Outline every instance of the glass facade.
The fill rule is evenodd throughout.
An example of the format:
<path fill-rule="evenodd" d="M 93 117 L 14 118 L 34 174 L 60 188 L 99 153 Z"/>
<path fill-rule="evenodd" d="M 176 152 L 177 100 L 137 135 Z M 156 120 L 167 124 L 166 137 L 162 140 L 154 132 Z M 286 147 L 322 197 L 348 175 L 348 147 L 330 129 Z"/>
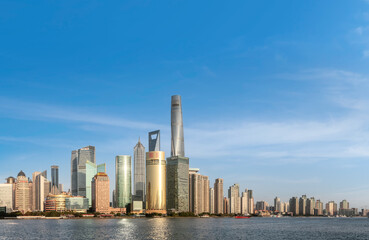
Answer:
<path fill-rule="evenodd" d="M 6 212 L 8 213 L 13 211 L 12 207 L 13 203 L 13 184 L 0 184 L 0 207 L 4 207 L 6 208 Z"/>
<path fill-rule="evenodd" d="M 146 153 L 146 209 L 151 210 L 166 210 L 166 166 L 165 153 L 162 151 L 152 151 Z M 187 184 L 188 187 L 188 181 Z"/>
<path fill-rule="evenodd" d="M 135 199 L 133 200 L 144 201 L 145 195 L 145 147 L 141 144 L 140 140 L 134 148 L 134 191 Z"/>
<path fill-rule="evenodd" d="M 88 199 L 83 197 L 71 197 L 69 198 L 65 198 L 65 207 L 66 211 L 82 212 L 86 212 L 89 207 Z"/>
<path fill-rule="evenodd" d="M 119 155 L 121 156 L 116 156 L 116 166 L 115 164 L 116 170 L 116 187 L 115 191 L 116 197 L 116 203 L 118 208 L 126 208 L 131 202 L 132 195 L 131 188 L 131 156 L 127 155 Z"/>
<path fill-rule="evenodd" d="M 93 146 L 89 146 L 73 151 L 72 150 L 71 163 L 71 187 L 72 195 L 75 196 L 86 196 L 86 162 L 94 163 L 95 164 L 96 163 L 95 154 L 95 147 Z"/>

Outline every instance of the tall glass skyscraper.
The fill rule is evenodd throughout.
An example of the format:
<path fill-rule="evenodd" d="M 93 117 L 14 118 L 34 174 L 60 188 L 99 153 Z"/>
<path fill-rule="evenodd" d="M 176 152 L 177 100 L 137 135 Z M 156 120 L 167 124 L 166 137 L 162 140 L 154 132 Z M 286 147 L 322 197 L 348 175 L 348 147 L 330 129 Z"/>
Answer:
<path fill-rule="evenodd" d="M 91 182 L 94 176 L 99 172 L 106 172 L 106 168 L 105 164 L 96 165 L 95 148 L 94 146 L 88 146 L 86 147 L 72 151 L 71 164 L 71 188 L 73 196 L 82 196 L 88 198 L 89 206 L 92 206 L 91 191 Z"/>
<path fill-rule="evenodd" d="M 145 175 L 145 148 L 139 140 L 135 147 L 134 148 L 134 191 L 135 199 L 133 200 L 145 202 L 145 180 L 146 182 Z"/>
<path fill-rule="evenodd" d="M 132 194 L 131 187 L 131 156 L 127 155 L 118 155 L 120 156 L 116 156 L 115 163 L 116 177 L 115 181 L 116 185 L 115 191 L 116 200 L 116 204 L 118 208 L 127 208 L 131 202 L 131 192 Z"/>
<path fill-rule="evenodd" d="M 146 153 L 146 213 L 161 213 L 166 214 L 166 168 L 165 153 L 162 151 L 151 151 Z"/>
<path fill-rule="evenodd" d="M 59 184 L 59 167 L 55 165 L 54 165 L 52 166 L 51 167 L 51 193 L 54 194 L 58 194 L 60 193 Z"/>
<path fill-rule="evenodd" d="M 173 95 L 171 99 L 171 157 L 167 159 L 166 175 L 167 195 L 167 209 L 169 209 L 181 212 L 189 212 L 189 158 L 185 157 L 184 148 L 183 122 L 182 111 L 181 97 L 178 95 Z"/>

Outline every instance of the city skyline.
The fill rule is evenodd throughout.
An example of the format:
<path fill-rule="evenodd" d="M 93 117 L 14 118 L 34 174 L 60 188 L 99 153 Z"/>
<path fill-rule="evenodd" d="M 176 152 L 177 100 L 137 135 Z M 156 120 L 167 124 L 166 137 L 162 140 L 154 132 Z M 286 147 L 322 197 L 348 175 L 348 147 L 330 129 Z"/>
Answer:
<path fill-rule="evenodd" d="M 129 155 L 133 158 L 133 149 L 139 137 L 147 150 L 147 132 L 161 129 L 161 149 L 168 158 L 171 152 L 170 96 L 176 94 L 182 95 L 186 158 L 190 158 L 190 168 L 200 168 L 202 175 L 209 177 L 211 188 L 216 178 L 222 178 L 225 196 L 229 187 L 237 183 L 240 187 L 254 190 L 255 202 L 264 200 L 271 204 L 276 195 L 285 203 L 293 196 L 313 196 L 323 202 L 348 200 L 351 206 L 369 209 L 369 177 L 365 171 L 369 166 L 368 96 L 369 86 L 369 46 L 367 39 L 369 32 L 369 4 L 365 1 L 329 1 L 307 2 L 282 1 L 278 3 L 257 3 L 239 0 L 226 7 L 215 0 L 212 4 L 183 2 L 174 4 L 132 3 L 132 5 L 101 3 L 92 6 L 82 3 L 59 5 L 51 9 L 43 3 L 28 6 L 26 11 L 16 11 L 22 3 L 5 3 L 1 10 L 0 29 L 5 35 L 0 41 L 3 47 L 0 52 L 0 163 L 7 167 L 0 170 L 0 178 L 14 177 L 22 169 L 29 178 L 36 171 L 49 170 L 52 165 L 59 165 L 59 180 L 65 190 L 70 189 L 70 151 L 92 145 L 96 147 L 96 163 L 105 163 L 110 182 L 110 189 L 114 189 L 115 155 Z"/>

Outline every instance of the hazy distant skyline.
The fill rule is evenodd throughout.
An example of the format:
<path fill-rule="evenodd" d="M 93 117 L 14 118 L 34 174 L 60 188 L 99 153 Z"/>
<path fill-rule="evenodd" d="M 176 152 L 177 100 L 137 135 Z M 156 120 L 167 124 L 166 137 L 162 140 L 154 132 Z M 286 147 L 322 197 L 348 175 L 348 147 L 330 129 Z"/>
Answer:
<path fill-rule="evenodd" d="M 200 168 L 200 173 L 209 176 L 211 187 L 216 177 L 224 178 L 224 192 L 234 183 L 240 183 L 240 189 L 254 189 L 255 202 L 263 199 L 271 204 L 276 195 L 284 202 L 291 197 L 307 194 L 323 201 L 347 199 L 352 207 L 369 207 L 369 128 L 369 2 L 364 0 L 348 1 L 243 1 L 223 2 L 174 1 L 160 2 L 141 1 L 77 2 L 72 1 L 52 2 L 2 1 L 0 9 L 0 123 L 0 179 L 15 175 L 22 169 L 29 178 L 33 172 L 47 170 L 50 177 L 50 165 L 59 165 L 60 182 L 67 190 L 70 186 L 70 171 L 71 151 L 89 145 L 96 146 L 96 162 L 106 164 L 111 186 L 114 186 L 114 160 L 116 155 L 131 155 L 139 137 L 144 146 L 148 149 L 148 131 L 161 129 L 161 149 L 170 157 L 170 105 L 171 95 L 182 95 L 185 148 L 191 167 Z"/>

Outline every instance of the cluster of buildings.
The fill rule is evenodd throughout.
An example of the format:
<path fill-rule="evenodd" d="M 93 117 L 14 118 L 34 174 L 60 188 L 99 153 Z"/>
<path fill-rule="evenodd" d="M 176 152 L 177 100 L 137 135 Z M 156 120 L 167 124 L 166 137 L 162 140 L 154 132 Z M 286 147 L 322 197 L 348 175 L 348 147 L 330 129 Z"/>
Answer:
<path fill-rule="evenodd" d="M 327 203 L 323 210 L 323 203 L 313 198 L 308 198 L 304 195 L 300 198 L 294 197 L 288 202 L 282 203 L 277 196 L 274 201 L 274 206 L 270 206 L 264 201 L 254 203 L 253 191 L 248 189 L 242 192 L 237 183 L 229 187 L 227 196 L 225 196 L 222 178 L 217 178 L 211 187 L 208 176 L 201 175 L 198 168 L 189 168 L 189 158 L 185 156 L 183 127 L 182 104 L 180 96 L 174 95 L 171 99 L 171 155 L 166 159 L 165 154 L 160 148 L 160 130 L 153 131 L 148 133 L 148 152 L 139 139 L 134 149 L 133 163 L 130 155 L 119 155 L 115 157 L 115 187 L 110 198 L 110 179 L 106 172 L 106 164 L 96 164 L 95 146 L 88 146 L 71 152 L 71 189 L 67 192 L 63 191 L 63 185 L 59 183 L 59 166 L 51 166 L 51 182 L 47 178 L 47 171 L 33 173 L 31 178 L 27 178 L 24 172 L 20 171 L 16 179 L 12 177 L 7 178 L 5 183 L 0 185 L 0 211 L 10 212 L 15 211 L 27 212 L 32 211 L 63 211 L 85 212 L 89 209 L 96 212 L 105 213 L 154 213 L 163 214 L 185 212 L 219 214 L 238 214 L 249 215 L 253 214 L 286 213 L 297 216 L 345 215 L 349 216 L 357 214 L 357 209 L 350 209 L 347 200 L 342 200 L 338 213 L 337 206 L 333 201 Z"/>

